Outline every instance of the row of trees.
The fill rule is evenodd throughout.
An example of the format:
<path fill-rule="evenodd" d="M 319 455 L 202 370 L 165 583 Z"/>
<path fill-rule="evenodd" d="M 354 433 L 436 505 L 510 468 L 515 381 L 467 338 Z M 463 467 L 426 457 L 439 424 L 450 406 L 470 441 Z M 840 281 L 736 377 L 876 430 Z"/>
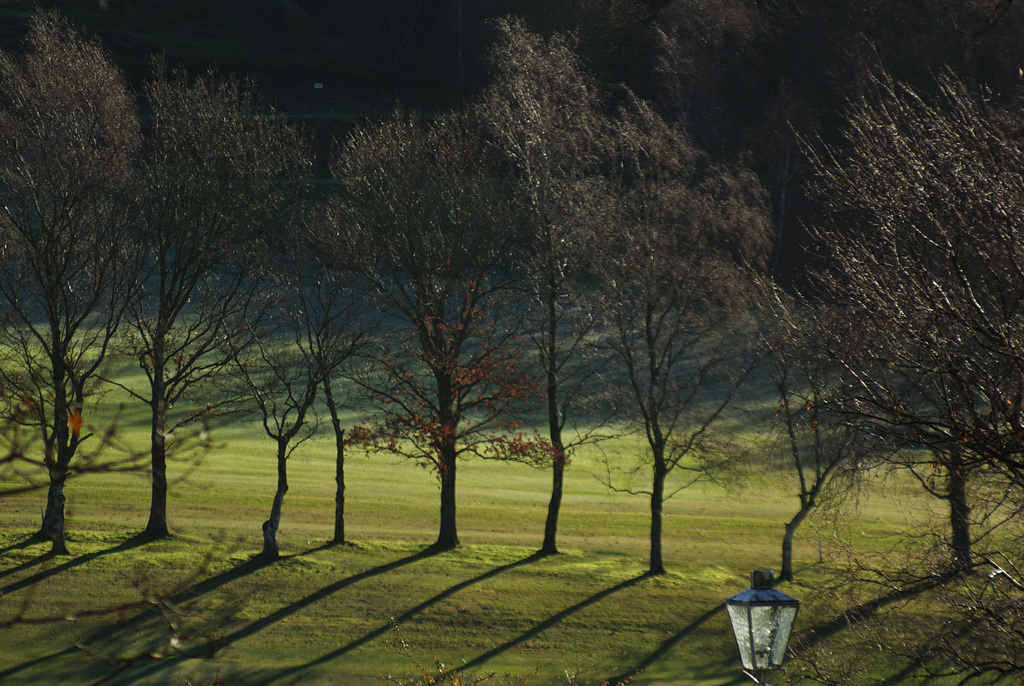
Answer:
<path fill-rule="evenodd" d="M 23 56 L 4 55 L 1 70 L 3 106 L 4 261 L 0 286 L 5 308 L 3 380 L 5 397 L 23 407 L 41 434 L 43 459 L 49 475 L 49 493 L 41 533 L 53 541 L 53 552 L 64 553 L 63 487 L 89 425 L 83 419 L 86 401 L 102 381 L 111 351 L 136 358 L 149 383 L 131 393 L 151 408 L 153 505 L 147 534 L 166 535 L 166 456 L 175 428 L 194 417 L 188 413 L 169 420 L 174 404 L 202 387 L 208 392 L 197 401 L 207 414 L 232 398 L 204 384 L 226 364 L 219 354 L 232 322 L 253 309 L 258 292 L 247 255 L 275 225 L 290 197 L 287 186 L 310 166 L 296 131 L 261 115 L 252 93 L 239 83 L 208 76 L 192 81 L 158 63 L 146 94 L 154 114 L 152 132 L 145 146 L 133 96 L 98 44 L 83 39 L 61 18 L 50 14 L 35 21 Z"/>
<path fill-rule="evenodd" d="M 653 454 L 651 571 L 663 572 L 660 522 L 667 474 L 678 465 L 699 469 L 703 436 L 738 387 L 726 361 L 743 357 L 718 343 L 749 306 L 768 252 L 763 201 L 753 177 L 712 166 L 675 127 L 626 90 L 612 102 L 582 68 L 563 35 L 545 41 L 515 19 L 500 22 L 493 87 L 463 110 L 425 122 L 408 113 L 356 127 L 336 151 L 331 184 L 310 183 L 311 156 L 300 131 L 259 105 L 251 85 L 210 73 L 194 79 L 157 61 L 145 91 L 153 122 L 144 137 L 130 94 L 99 46 L 79 36 L 55 14 L 35 22 L 23 55 L 4 55 L 4 210 L 4 394 L 41 433 L 49 493 L 41 534 L 64 554 L 63 489 L 81 445 L 98 424 L 83 419 L 88 397 L 110 380 L 110 359 L 136 359 L 147 385 L 124 389 L 150 408 L 152 500 L 145 536 L 168 536 L 166 460 L 193 438 L 186 425 L 253 408 L 277 446 L 278 485 L 265 532 L 264 557 L 274 559 L 290 454 L 318 428 L 321 408 L 329 411 L 338 447 L 339 489 L 335 541 L 344 541 L 343 450 L 353 442 L 429 464 L 442 486 L 437 547 L 458 545 L 455 487 L 458 461 L 468 455 L 552 465 L 553 485 L 543 551 L 555 553 L 563 473 L 573 447 L 593 434 L 566 429 L 614 412 L 619 423 L 633 416 L 648 438 Z M 630 392 L 587 407 L 587 384 L 616 357 Z M 347 430 L 340 412 L 354 389 L 378 408 L 373 418 Z M 547 436 L 523 431 L 536 409 L 548 418 Z M 82 77 L 105 78 L 106 92 Z"/>
<path fill-rule="evenodd" d="M 1022 156 L 1018 117 L 948 71 L 930 97 L 878 71 L 848 108 L 839 142 L 802 141 L 821 213 L 813 225 L 814 267 L 788 292 L 770 280 L 774 225 L 763 189 L 751 173 L 711 162 L 683 127 L 625 88 L 603 90 L 575 56 L 570 36 L 540 37 L 514 18 L 498 21 L 490 85 L 462 110 L 425 121 L 408 113 L 357 126 L 334 152 L 331 178 L 311 182 L 311 155 L 299 130 L 260 107 L 250 85 L 210 73 L 196 79 L 157 63 L 145 93 L 154 117 L 144 136 L 130 93 L 101 49 L 49 14 L 36 20 L 23 55 L 0 57 L 0 184 L 2 207 L 3 390 L 12 418 L 37 430 L 50 491 L 42 532 L 64 553 L 63 486 L 86 442 L 112 440 L 110 433 L 91 438 L 83 414 L 114 353 L 137 359 L 149 387 L 129 391 L 151 407 L 153 496 L 148 535 L 167 536 L 165 457 L 186 441 L 182 426 L 227 412 L 254 407 L 277 447 L 278 485 L 264 533 L 264 557 L 275 558 L 290 454 L 318 425 L 317 412 L 328 410 L 337 442 L 339 488 L 334 541 L 344 542 L 344 455 L 347 444 L 400 454 L 434 468 L 441 486 L 438 548 L 457 546 L 456 476 L 459 460 L 470 455 L 550 465 L 553 481 L 542 551 L 555 553 L 563 476 L 574 446 L 599 436 L 586 427 L 608 425 L 640 431 L 647 439 L 645 482 L 615 485 L 651 498 L 650 572 L 662 573 L 661 506 L 680 485 L 711 470 L 724 453 L 712 430 L 761 360 L 779 394 L 779 433 L 799 478 L 800 509 L 784 533 L 782 578 L 792 578 L 792 533 L 837 479 L 883 465 L 907 471 L 948 508 L 948 518 L 914 558 L 909 538 L 901 551 L 908 563 L 862 568 L 890 602 L 941 589 L 957 614 L 913 655 L 923 666 L 991 675 L 1020 674 L 1024 664 L 1013 658 L 1024 605 L 1013 565 L 1019 554 L 1023 366 L 1020 353 Z M 347 429 L 339 417 L 351 391 L 376 406 L 373 418 Z M 523 431 L 539 417 L 546 418 L 547 435 Z M 817 673 L 825 681 L 847 678 L 819 663 Z"/>

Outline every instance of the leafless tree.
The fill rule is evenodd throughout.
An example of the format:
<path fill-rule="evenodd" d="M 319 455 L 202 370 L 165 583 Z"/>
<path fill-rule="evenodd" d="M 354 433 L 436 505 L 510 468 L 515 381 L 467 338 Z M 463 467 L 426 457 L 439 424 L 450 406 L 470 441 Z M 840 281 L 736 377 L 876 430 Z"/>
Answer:
<path fill-rule="evenodd" d="M 817 159 L 821 191 L 833 210 L 819 238 L 832 254 L 834 268 L 823 277 L 823 286 L 847 310 L 848 329 L 824 343 L 845 366 L 844 411 L 872 430 L 914 450 L 900 452 L 902 463 L 930 494 L 949 503 L 950 564 L 964 571 L 972 566 L 972 508 L 969 480 L 986 474 L 1020 485 L 1024 466 L 1024 339 L 1020 339 L 1024 267 L 1020 254 L 1024 184 L 1015 170 L 1024 170 L 1024 155 L 1015 121 L 966 89 L 952 74 L 939 77 L 940 96 L 934 104 L 882 74 L 848 117 L 846 144 L 823 152 Z"/>
<path fill-rule="evenodd" d="M 299 446 L 315 435 L 321 424 L 317 395 L 322 391 L 335 436 L 337 489 L 333 543 L 344 543 L 344 450 L 348 441 L 341 420 L 343 401 L 337 386 L 350 372 L 349 367 L 368 344 L 377 318 L 368 315 L 365 284 L 357 279 L 351 237 L 337 226 L 335 215 L 318 208 L 305 218 L 294 217 L 289 227 L 280 227 L 272 247 L 265 291 L 260 295 L 268 310 L 245 322 L 249 330 L 233 337 L 228 347 L 237 375 L 245 384 L 266 434 L 276 442 L 277 484 L 269 518 L 263 525 L 264 547 L 258 558 L 267 562 L 279 556 L 277 539 L 285 495 L 288 491 L 287 462 Z"/>
<path fill-rule="evenodd" d="M 778 406 L 772 430 L 778 450 L 785 458 L 798 482 L 799 510 L 786 525 L 782 545 L 780 580 L 794 580 L 792 545 L 797 529 L 819 505 L 822 499 L 831 495 L 842 500 L 843 491 L 856 488 L 864 473 L 882 463 L 891 450 L 889 446 L 851 424 L 830 409 L 833 388 L 838 382 L 839 367 L 813 344 L 813 338 L 828 330 L 835 317 L 826 306 L 794 302 L 778 291 L 775 296 L 763 347 L 764 365 L 777 394 Z"/>
<path fill-rule="evenodd" d="M 832 388 L 830 403 L 843 417 L 897 447 L 888 463 L 913 475 L 924 490 L 948 508 L 945 521 L 924 540 L 905 535 L 898 553 L 908 563 L 861 564 L 855 582 L 882 589 L 879 598 L 863 605 L 871 610 L 894 598 L 893 612 L 914 611 L 913 599 L 943 609 L 941 620 L 923 632 L 901 632 L 898 615 L 871 626 L 870 643 L 910 661 L 890 682 L 941 673 L 955 682 L 1018 680 L 1024 671 L 1020 625 L 1020 529 L 1024 384 L 1021 329 L 1024 282 L 1020 249 L 1024 227 L 1024 152 L 1017 113 L 1005 111 L 949 73 L 938 75 L 936 95 L 927 98 L 881 71 L 848 113 L 843 144 L 816 147 L 817 191 L 830 209 L 817 236 L 831 266 L 821 274 L 819 295 L 843 313 L 838 326 L 820 339 L 819 348 L 841 366 L 841 381 Z M 835 669 L 821 669 L 819 681 L 834 681 Z"/>
<path fill-rule="evenodd" d="M 329 201 L 302 228 L 290 248 L 300 255 L 299 285 L 298 294 L 304 316 L 322 324 L 310 329 L 310 349 L 320 369 L 322 398 L 329 415 L 335 441 L 335 470 L 336 492 L 332 543 L 345 544 L 345 450 L 350 440 L 342 421 L 342 412 L 354 399 L 363 399 L 357 385 L 351 379 L 376 335 L 380 334 L 380 319 L 370 306 L 369 288 L 356 269 L 357 260 L 354 256 L 361 248 L 355 244 L 344 223 L 339 223 Z"/>
<path fill-rule="evenodd" d="M 226 344 L 238 377 L 245 385 L 266 435 L 274 441 L 276 449 L 276 486 L 269 517 L 263 524 L 263 548 L 256 558 L 269 562 L 279 558 L 278 536 L 285 497 L 289 489 L 287 474 L 288 461 L 298 447 L 313 437 L 320 425 L 315 405 L 324 371 L 314 346 L 329 325 L 329 320 L 307 315 L 303 307 L 302 285 L 293 277 L 298 273 L 298 263 L 289 257 L 279 256 L 273 277 L 274 283 L 262 296 L 268 300 L 268 310 L 250 323 L 250 329 L 238 335 L 239 345 Z"/>
<path fill-rule="evenodd" d="M 262 283 L 254 258 L 265 244 L 264 235 L 272 230 L 294 202 L 295 187 L 310 170 L 310 157 L 299 132 L 263 108 L 254 84 L 210 71 L 193 80 L 182 70 L 172 70 L 160 59 L 154 61 L 153 77 L 146 85 L 146 95 L 153 112 L 151 144 L 147 161 L 138 241 L 143 249 L 140 286 L 131 302 L 127 346 L 145 375 L 148 388 L 131 392 L 150 406 L 152 481 L 150 516 L 143 534 L 154 538 L 168 536 L 166 457 L 176 444 L 175 430 L 198 418 L 207 418 L 224 412 L 241 397 L 220 384 L 229 361 L 219 346 L 227 335 L 235 339 Z"/>
<path fill-rule="evenodd" d="M 64 485 L 81 446 L 90 436 L 82 415 L 125 309 L 126 298 L 135 284 L 130 228 L 134 205 L 133 173 L 141 140 L 133 95 L 99 44 L 78 34 L 64 19 L 50 12 L 33 17 L 23 55 L 0 54 L 0 301 L 5 324 L 0 331 L 5 358 L 0 369 L 5 391 L 23 410 L 22 418 L 40 432 L 42 456 L 50 478 L 46 508 L 40 535 L 51 539 L 53 553 L 65 554 Z"/>
<path fill-rule="evenodd" d="M 570 37 L 557 33 L 547 40 L 529 30 L 520 19 L 507 18 L 494 22 L 499 36 L 490 53 L 492 79 L 475 108 L 479 117 L 487 123 L 492 140 L 515 172 L 516 211 L 524 217 L 529 229 L 527 253 L 522 256 L 534 312 L 530 332 L 546 382 L 548 435 L 553 449 L 552 486 L 541 553 L 557 554 L 557 527 L 564 485 L 564 472 L 574 447 L 594 434 L 588 430 L 565 434 L 566 425 L 576 426 L 586 386 L 601 368 L 601 360 L 584 344 L 596 321 L 589 309 L 580 306 L 578 288 L 588 245 L 597 240 L 600 226 L 609 220 L 602 213 L 609 203 L 608 180 L 601 172 L 610 142 L 610 125 L 594 78 L 588 74 L 573 51 Z"/>
<path fill-rule="evenodd" d="M 722 417 L 750 368 L 733 334 L 741 325 L 767 259 L 769 234 L 763 197 L 758 184 L 748 175 L 732 174 L 709 165 L 678 128 L 669 125 L 644 102 L 629 97 L 624 104 L 617 124 L 622 174 L 618 183 L 621 214 L 597 263 L 609 342 L 628 381 L 629 399 L 622 412 L 646 436 L 650 451 L 651 487 L 626 487 L 630 492 L 647 494 L 651 503 L 650 574 L 665 573 L 662 551 L 662 504 L 679 489 L 666 491 L 666 479 L 672 470 L 691 470 L 690 484 L 703 473 L 713 452 L 711 426 Z"/>

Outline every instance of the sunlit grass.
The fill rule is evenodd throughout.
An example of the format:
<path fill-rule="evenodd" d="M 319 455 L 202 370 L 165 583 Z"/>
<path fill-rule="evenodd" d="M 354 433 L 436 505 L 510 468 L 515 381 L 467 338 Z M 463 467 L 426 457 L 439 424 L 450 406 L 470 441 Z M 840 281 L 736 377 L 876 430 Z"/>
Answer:
<path fill-rule="evenodd" d="M 777 567 L 782 528 L 797 508 L 795 481 L 781 468 L 766 469 L 755 429 L 747 425 L 734 442 L 746 445 L 715 479 L 689 486 L 665 505 L 665 577 L 646 577 L 649 519 L 647 498 L 608 491 L 604 464 L 627 462 L 644 450 L 643 439 L 630 435 L 577 451 L 568 473 L 559 531 L 560 556 L 531 559 L 541 542 L 550 484 L 549 471 L 516 464 L 466 460 L 458 468 L 460 548 L 433 556 L 420 554 L 436 539 L 439 501 L 435 475 L 411 462 L 349 449 L 346 465 L 347 546 L 326 546 L 333 532 L 335 448 L 327 433 L 299 447 L 289 464 L 289 486 L 279 538 L 283 559 L 272 565 L 240 571 L 236 567 L 262 548 L 260 525 L 269 512 L 276 479 L 274 445 L 254 420 L 237 418 L 212 430 L 208 449 L 170 461 L 169 515 L 174 540 L 135 545 L 130 537 L 145 526 L 150 486 L 144 473 L 83 475 L 67 485 L 70 558 L 47 558 L 45 544 L 22 545 L 39 522 L 42 492 L 5 499 L 0 516 L 0 622 L 21 613 L 30 618 L 77 616 L 76 620 L 0 629 L 0 684 L 88 683 L 112 671 L 74 647 L 77 642 L 100 657 L 125 657 L 167 648 L 168 628 L 151 613 L 86 617 L 87 610 L 134 602 L 156 591 L 198 584 L 205 592 L 177 594 L 184 624 L 199 623 L 196 635 L 226 642 L 230 647 L 211 660 L 164 660 L 139 664 L 113 683 L 152 684 L 212 682 L 219 675 L 232 683 L 382 683 L 381 675 L 411 672 L 401 641 L 424 664 L 468 665 L 467 672 L 533 673 L 530 684 L 558 683 L 566 671 L 585 670 L 593 683 L 643 669 L 632 684 L 741 684 L 721 600 L 746 586 L 749 570 Z M 932 507 L 905 478 L 878 476 L 860 498 L 844 504 L 838 533 L 825 517 L 811 518 L 795 541 L 798 581 L 787 589 L 794 596 L 815 600 L 844 561 L 832 556 L 834 535 L 859 550 L 889 550 L 903 529 L 931 513 Z M 143 406 L 112 390 L 105 400 L 117 409 L 118 434 L 135 447 L 145 444 L 147 415 Z M 108 406 L 93 417 L 98 430 L 112 415 Z M 120 379 L 138 383 L 138 375 L 125 368 Z"/>

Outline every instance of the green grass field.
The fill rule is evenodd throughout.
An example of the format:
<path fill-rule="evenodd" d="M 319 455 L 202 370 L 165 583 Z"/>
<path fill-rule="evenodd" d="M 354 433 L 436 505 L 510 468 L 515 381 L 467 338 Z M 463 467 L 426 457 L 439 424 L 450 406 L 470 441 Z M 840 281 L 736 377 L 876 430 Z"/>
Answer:
<path fill-rule="evenodd" d="M 269 511 L 275 480 L 273 446 L 256 424 L 240 422 L 213 431 L 214 444 L 195 469 L 187 459 L 176 464 L 168 509 L 175 539 L 138 545 L 130 537 L 146 524 L 149 482 L 140 474 L 86 475 L 67 486 L 70 558 L 47 558 L 47 545 L 25 543 L 39 521 L 44 492 L 5 498 L 0 517 L 0 622 L 19 615 L 29 622 L 0 629 L 0 684 L 87 684 L 114 672 L 117 658 L 167 651 L 169 631 L 154 612 L 132 610 L 93 617 L 87 611 L 131 603 L 162 589 L 174 589 L 186 650 L 200 650 L 210 637 L 228 646 L 211 659 L 166 659 L 140 662 L 110 682 L 125 684 L 211 684 L 219 677 L 229 684 L 375 684 L 423 673 L 413 664 L 464 666 L 464 674 L 529 674 L 529 684 L 566 683 L 566 673 L 581 671 L 580 684 L 633 675 L 633 684 L 719 685 L 744 683 L 721 600 L 746 587 L 750 569 L 777 568 L 780 536 L 797 503 L 785 472 L 768 470 L 751 455 L 733 465 L 722 484 L 702 484 L 686 489 L 666 504 L 665 555 L 670 575 L 645 578 L 648 517 L 645 499 L 610 492 L 597 480 L 596 450 L 577 456 L 568 474 L 560 528 L 561 556 L 532 558 L 541 541 L 550 473 L 521 465 L 477 461 L 461 463 L 459 477 L 460 549 L 438 554 L 424 552 L 436 536 L 438 496 L 434 476 L 410 463 L 351 452 L 347 466 L 347 546 L 326 546 L 333 532 L 334 474 L 333 445 L 325 440 L 304 444 L 290 462 L 290 483 L 279 538 L 284 559 L 261 568 L 241 565 L 262 547 L 260 526 Z M 871 490 L 845 518 L 844 534 L 860 549 L 886 549 L 898 531 L 925 514 L 926 504 L 907 483 L 889 479 Z M 819 597 L 837 563 L 830 560 L 829 527 L 820 519 L 806 523 L 796 543 L 797 581 L 784 589 L 810 606 Z M 124 414 L 122 431 L 137 431 L 143 412 L 134 407 Z M 627 454 L 641 448 L 637 439 L 623 439 L 607 449 Z M 819 563 L 818 537 L 825 537 L 825 563 Z M 64 616 L 68 620 L 36 623 L 32 620 Z"/>

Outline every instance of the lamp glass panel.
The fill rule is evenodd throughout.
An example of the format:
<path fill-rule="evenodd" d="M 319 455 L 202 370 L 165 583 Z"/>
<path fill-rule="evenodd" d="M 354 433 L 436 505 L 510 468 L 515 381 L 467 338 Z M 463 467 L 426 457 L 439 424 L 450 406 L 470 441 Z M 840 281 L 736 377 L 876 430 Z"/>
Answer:
<path fill-rule="evenodd" d="M 745 669 L 755 669 L 752 657 L 750 635 L 750 619 L 748 611 L 749 607 L 742 605 L 735 605 L 729 604 L 727 607 L 737 644 L 740 653 L 741 661 Z"/>
<path fill-rule="evenodd" d="M 796 612 L 796 608 L 781 606 L 758 607 L 751 607 L 751 621 L 753 625 L 754 644 L 753 650 L 758 669 L 779 667 L 783 662 L 790 632 Z"/>
<path fill-rule="evenodd" d="M 797 610 L 795 606 L 728 605 L 728 608 L 744 668 L 752 670 L 769 669 L 781 666 Z"/>

